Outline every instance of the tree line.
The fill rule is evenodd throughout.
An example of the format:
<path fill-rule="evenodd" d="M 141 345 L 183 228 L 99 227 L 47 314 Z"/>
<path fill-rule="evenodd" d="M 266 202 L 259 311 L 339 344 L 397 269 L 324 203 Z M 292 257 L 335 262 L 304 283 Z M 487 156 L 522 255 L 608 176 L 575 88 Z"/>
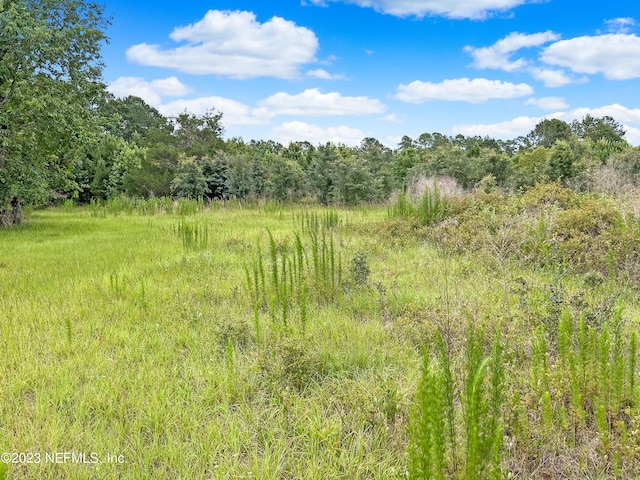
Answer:
<path fill-rule="evenodd" d="M 554 181 L 583 189 L 599 169 L 613 164 L 629 178 L 640 174 L 640 151 L 626 143 L 624 129 L 614 118 L 588 116 L 570 123 L 555 119 L 543 119 L 528 135 L 507 141 L 486 137 L 448 136 L 438 133 L 425 133 L 416 138 L 405 136 L 393 150 L 374 138 L 365 138 L 356 148 L 334 143 L 315 145 L 308 142 L 293 142 L 287 145 L 263 140 L 224 139 L 223 113 L 212 109 L 201 116 L 186 112 L 168 119 L 139 97 L 114 98 L 101 81 L 100 47 L 106 40 L 104 31 L 109 22 L 100 5 L 74 0 L 13 0 L 0 2 L 0 223 L 4 226 L 21 222 L 23 205 L 50 205 L 67 198 L 82 203 L 121 196 L 142 197 L 164 196 L 218 200 L 233 198 L 245 200 L 272 199 L 280 201 L 309 199 L 322 203 L 354 204 L 383 201 L 421 176 L 446 176 L 454 178 L 464 189 L 472 188 L 488 177 L 498 187 L 514 191 L 543 181 Z"/>

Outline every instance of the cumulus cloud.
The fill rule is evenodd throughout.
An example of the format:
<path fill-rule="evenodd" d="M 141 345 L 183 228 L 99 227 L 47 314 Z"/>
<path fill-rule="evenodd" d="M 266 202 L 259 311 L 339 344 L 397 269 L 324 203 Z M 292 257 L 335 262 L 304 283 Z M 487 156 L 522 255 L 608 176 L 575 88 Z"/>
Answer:
<path fill-rule="evenodd" d="M 564 98 L 558 97 L 543 97 L 541 98 L 531 98 L 526 101 L 524 105 L 530 105 L 535 106 L 543 110 L 560 110 L 568 108 L 568 104 L 566 102 Z"/>
<path fill-rule="evenodd" d="M 322 93 L 317 89 L 308 89 L 295 96 L 285 92 L 280 92 L 258 102 L 259 109 L 264 116 L 286 115 L 313 116 L 358 115 L 378 114 L 383 112 L 387 109 L 379 100 L 361 96 L 356 97 L 342 96 L 339 92 Z"/>
<path fill-rule="evenodd" d="M 560 36 L 551 31 L 547 31 L 533 34 L 512 33 L 488 47 L 476 48 L 471 46 L 467 46 L 463 49 L 470 54 L 474 58 L 473 67 L 480 69 L 495 69 L 509 71 L 520 70 L 528 65 L 527 60 L 520 58 L 515 61 L 511 60 L 511 55 L 515 52 L 523 48 L 536 47 L 559 39 Z"/>
<path fill-rule="evenodd" d="M 534 79 L 544 82 L 545 87 L 551 88 L 564 86 L 574 82 L 574 79 L 563 70 L 546 68 L 536 67 L 529 70 Z"/>
<path fill-rule="evenodd" d="M 227 11 L 209 10 L 203 19 L 193 24 L 177 28 L 169 35 L 173 41 L 186 43 L 173 49 L 164 49 L 159 45 L 140 44 L 130 47 L 126 53 L 128 61 L 142 65 L 168 68 L 192 74 L 212 74 L 239 79 L 262 77 L 289 78 L 298 77 L 301 65 L 315 61 L 315 54 L 319 46 L 317 38 L 311 30 L 298 26 L 294 22 L 275 16 L 263 24 L 258 22 L 254 13 L 245 11 Z"/>
<path fill-rule="evenodd" d="M 402 123 L 404 122 L 403 118 L 396 114 L 389 114 L 381 118 L 382 120 L 393 123 Z"/>
<path fill-rule="evenodd" d="M 169 117 L 176 116 L 186 110 L 191 114 L 201 115 L 212 109 L 222 112 L 223 116 L 222 122 L 225 126 L 246 125 L 263 125 L 268 124 L 270 120 L 268 117 L 260 116 L 260 112 L 246 104 L 227 98 L 216 96 L 208 96 L 189 99 L 181 99 L 157 106 L 158 110 L 161 114 Z"/>
<path fill-rule="evenodd" d="M 317 69 L 313 70 L 309 70 L 306 74 L 307 76 L 312 77 L 319 79 L 326 80 L 343 80 L 347 79 L 347 76 L 343 74 L 332 74 L 327 71 L 323 69 Z"/>
<path fill-rule="evenodd" d="M 622 17 L 613 19 L 605 20 L 605 25 L 607 26 L 607 30 L 611 33 L 627 33 L 638 24 L 633 18 L 627 17 Z"/>
<path fill-rule="evenodd" d="M 578 73 L 593 74 L 602 73 L 607 79 L 622 80 L 640 77 L 640 37 L 629 34 L 608 34 L 597 36 L 583 36 L 557 42 L 547 47 L 541 54 L 541 60 L 548 64 L 564 67 Z"/>
<path fill-rule="evenodd" d="M 473 103 L 482 103 L 492 99 L 506 99 L 532 95 L 534 90 L 528 85 L 523 83 L 517 84 L 481 78 L 471 79 L 461 78 L 459 79 L 447 79 L 440 83 L 414 81 L 407 85 L 399 84 L 398 91 L 394 98 L 403 101 L 416 104 L 431 100 L 462 101 Z"/>
<path fill-rule="evenodd" d="M 514 119 L 498 123 L 484 124 L 471 124 L 455 125 L 452 130 L 454 135 L 461 134 L 467 136 L 488 136 L 493 138 L 510 139 L 528 134 L 544 117 L 534 117 L 522 116 Z"/>
<path fill-rule="evenodd" d="M 308 116 L 331 116 L 380 114 L 386 112 L 386 106 L 378 100 L 362 96 L 344 96 L 338 92 L 321 93 L 318 89 L 309 89 L 297 94 L 279 92 L 259 101 L 254 105 L 248 105 L 231 99 L 218 96 L 207 96 L 177 99 L 169 102 L 163 101 L 163 97 L 186 95 L 191 92 L 190 88 L 174 77 L 149 82 L 142 78 L 134 77 L 121 77 L 109 86 L 109 90 L 117 96 L 122 97 L 133 95 L 143 98 L 146 102 L 155 107 L 165 116 L 175 116 L 185 111 L 198 115 L 203 114 L 213 108 L 223 113 L 223 124 L 228 125 L 268 125 L 274 117 L 282 115 L 303 117 Z"/>
<path fill-rule="evenodd" d="M 632 144 L 636 145 L 640 144 L 640 108 L 630 108 L 617 104 L 615 104 L 594 108 L 578 108 L 563 112 L 556 112 L 540 117 L 533 117 L 523 116 L 502 122 L 486 124 L 465 124 L 453 126 L 453 134 L 489 136 L 495 138 L 510 139 L 526 135 L 542 120 L 546 118 L 556 118 L 569 123 L 574 120 L 580 120 L 587 114 L 597 118 L 609 115 L 622 124 L 627 132 L 625 138 Z"/>
<path fill-rule="evenodd" d="M 594 117 L 610 116 L 622 123 L 640 124 L 640 108 L 629 108 L 616 103 L 615 104 L 594 108 L 578 108 L 573 110 L 566 115 L 571 119 L 577 118 L 578 120 L 588 114 Z"/>
<path fill-rule="evenodd" d="M 507 11 L 521 5 L 532 2 L 529 0 L 476 0 L 472 1 L 466 0 L 329 0 L 353 4 L 363 7 L 370 7 L 381 13 L 402 17 L 413 16 L 419 17 L 430 16 L 441 16 L 456 19 L 482 19 L 495 13 Z M 320 6 L 326 6 L 326 0 L 308 0 L 313 4 Z"/>
<path fill-rule="evenodd" d="M 625 139 L 632 145 L 636 145 L 634 146 L 640 145 L 640 128 L 625 126 L 626 132 Z"/>
<path fill-rule="evenodd" d="M 192 90 L 189 86 L 183 84 L 175 75 L 164 79 L 157 79 L 150 82 L 140 77 L 120 77 L 108 85 L 108 89 L 114 96 L 122 98 L 130 95 L 139 97 L 152 106 L 158 106 L 162 101 L 162 97 L 176 97 L 190 94 Z"/>
<path fill-rule="evenodd" d="M 356 146 L 360 144 L 363 138 L 368 137 L 367 133 L 359 129 L 346 126 L 328 127 L 322 127 L 301 121 L 293 121 L 291 122 L 286 122 L 273 129 L 272 136 L 275 140 L 283 144 L 295 141 L 308 141 L 313 144 L 323 144 L 327 142 L 332 142 L 336 144 L 343 144 L 351 146 Z"/>

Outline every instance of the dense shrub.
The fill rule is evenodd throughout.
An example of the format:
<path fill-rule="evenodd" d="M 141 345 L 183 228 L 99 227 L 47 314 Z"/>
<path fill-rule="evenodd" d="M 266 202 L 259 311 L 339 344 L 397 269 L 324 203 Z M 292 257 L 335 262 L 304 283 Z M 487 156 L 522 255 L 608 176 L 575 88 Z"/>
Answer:
<path fill-rule="evenodd" d="M 577 196 L 573 190 L 562 186 L 557 183 L 539 183 L 526 190 L 522 197 L 523 205 L 530 210 L 539 210 L 553 206 L 564 209 L 576 204 L 577 200 Z"/>

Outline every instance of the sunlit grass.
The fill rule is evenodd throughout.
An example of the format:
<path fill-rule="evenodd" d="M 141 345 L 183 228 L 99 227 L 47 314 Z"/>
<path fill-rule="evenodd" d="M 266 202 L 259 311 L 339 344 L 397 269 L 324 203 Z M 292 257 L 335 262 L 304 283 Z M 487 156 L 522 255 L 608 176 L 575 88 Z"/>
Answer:
<path fill-rule="evenodd" d="M 577 296 L 583 281 L 569 275 L 558 284 L 552 271 L 496 262 L 490 258 L 449 254 L 413 234 L 387 233 L 386 208 L 324 210 L 277 205 L 262 206 L 229 205 L 205 209 L 195 205 L 185 215 L 147 206 L 95 215 L 94 207 L 65 207 L 33 213 L 26 225 L 0 232 L 0 450 L 10 452 L 69 452 L 122 456 L 124 463 L 69 463 L 10 464 L 8 478 L 79 479 L 102 478 L 311 478 L 405 478 L 409 467 L 407 448 L 410 415 L 421 372 L 423 346 L 433 349 L 438 334 L 452 346 L 451 368 L 459 382 L 464 382 L 464 354 L 470 324 L 483 329 L 488 347 L 499 339 L 504 351 L 506 377 L 505 412 L 509 436 L 518 425 L 508 410 L 517 397 L 522 408 L 544 411 L 529 403 L 533 344 L 541 321 L 538 303 L 548 305 L 552 285 Z M 266 303 L 258 304 L 247 280 L 260 245 L 267 278 L 273 258 L 281 270 L 284 252 L 293 263 L 299 251 L 305 256 L 304 282 L 309 288 L 303 323 L 297 291 L 287 297 L 288 323 Z M 322 236 L 323 225 L 341 262 L 341 277 L 331 284 L 332 295 L 323 294 L 313 266 L 313 232 Z M 533 450 L 543 457 L 549 451 L 523 440 L 503 453 L 503 469 L 525 472 Z M 611 291 L 610 284 L 589 291 L 595 305 Z M 630 319 L 636 318 L 634 298 L 621 289 Z M 585 450 L 575 454 L 583 462 L 592 453 Z M 304 242 L 302 250 L 296 245 L 296 235 Z M 272 258 L 270 234 L 277 251 Z M 529 289 L 517 290 L 524 280 Z"/>

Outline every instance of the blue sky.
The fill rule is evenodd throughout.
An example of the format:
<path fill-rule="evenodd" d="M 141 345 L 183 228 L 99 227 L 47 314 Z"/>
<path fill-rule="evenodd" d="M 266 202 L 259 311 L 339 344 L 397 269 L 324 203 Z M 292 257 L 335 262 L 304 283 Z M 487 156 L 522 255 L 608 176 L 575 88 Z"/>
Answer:
<path fill-rule="evenodd" d="M 286 144 L 293 140 L 306 140 L 316 144 L 328 141 L 356 145 L 369 135 L 394 148 L 404 134 L 416 139 L 422 132 L 488 136 L 505 139 L 527 134 L 542 118 L 579 119 L 588 113 L 595 116 L 611 115 L 627 128 L 627 141 L 640 146 L 640 2 L 624 0 L 331 0 L 221 1 L 107 0 L 107 13 L 114 21 L 108 32 L 110 43 L 102 50 L 105 63 L 104 79 L 115 96 L 138 95 L 168 117 L 186 110 L 200 115 L 212 107 L 222 112 L 226 138 L 271 139 Z"/>

